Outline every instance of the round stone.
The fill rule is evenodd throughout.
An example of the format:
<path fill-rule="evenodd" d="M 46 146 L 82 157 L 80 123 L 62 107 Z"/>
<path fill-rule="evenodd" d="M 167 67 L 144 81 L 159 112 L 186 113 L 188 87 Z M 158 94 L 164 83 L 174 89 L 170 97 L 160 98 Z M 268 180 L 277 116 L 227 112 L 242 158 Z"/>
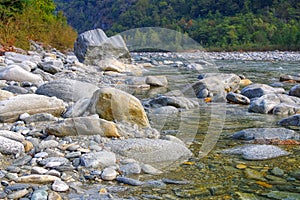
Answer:
<path fill-rule="evenodd" d="M 69 186 L 64 182 L 60 180 L 55 180 L 53 184 L 52 185 L 52 189 L 57 192 L 64 192 L 68 190 L 69 188 Z"/>
<path fill-rule="evenodd" d="M 114 180 L 116 178 L 117 174 L 117 172 L 111 167 L 107 167 L 109 168 L 105 168 L 102 173 L 101 175 L 101 179 L 108 181 Z"/>

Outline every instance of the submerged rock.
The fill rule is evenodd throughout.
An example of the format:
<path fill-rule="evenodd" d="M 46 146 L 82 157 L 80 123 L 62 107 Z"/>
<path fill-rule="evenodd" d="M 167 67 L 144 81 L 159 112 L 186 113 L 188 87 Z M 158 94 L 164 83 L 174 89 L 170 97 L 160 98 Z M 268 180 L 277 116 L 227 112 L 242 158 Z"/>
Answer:
<path fill-rule="evenodd" d="M 247 97 L 240 94 L 232 93 L 234 92 L 229 92 L 226 97 L 227 101 L 229 101 L 231 103 L 242 104 L 246 105 L 250 104 L 250 99 Z"/>
<path fill-rule="evenodd" d="M 232 148 L 233 149 L 228 149 L 221 152 L 228 154 L 238 154 L 242 155 L 243 158 L 247 160 L 265 160 L 288 155 L 290 153 L 276 146 L 270 145 L 244 145 L 244 146 Z"/>
<path fill-rule="evenodd" d="M 286 140 L 293 139 L 298 140 L 300 139 L 300 135 L 297 133 L 295 131 L 283 128 L 249 128 L 251 129 L 247 129 L 234 133 L 232 136 L 233 139 L 253 140 L 268 140 L 273 139 Z"/>

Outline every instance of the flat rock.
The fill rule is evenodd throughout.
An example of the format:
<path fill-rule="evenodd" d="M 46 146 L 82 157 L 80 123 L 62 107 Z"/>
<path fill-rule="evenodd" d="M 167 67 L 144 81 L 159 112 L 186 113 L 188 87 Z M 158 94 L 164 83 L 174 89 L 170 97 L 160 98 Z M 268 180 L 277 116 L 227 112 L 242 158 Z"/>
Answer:
<path fill-rule="evenodd" d="M 85 117 L 69 118 L 62 121 L 57 122 L 50 125 L 46 128 L 46 132 L 49 134 L 62 137 L 65 136 L 91 135 L 98 135 L 98 134 L 105 137 L 120 137 L 116 124 L 113 122 L 102 119 L 100 119 L 98 115 L 94 115 Z"/>
<path fill-rule="evenodd" d="M 299 107 L 300 102 L 300 98 L 295 97 L 283 94 L 276 94 L 272 93 L 274 94 L 267 94 L 260 97 L 252 101 L 250 105 L 248 110 L 251 112 L 267 114 L 265 113 L 272 113 L 274 109 L 274 114 L 284 114 L 289 113 L 291 112 L 291 108 L 295 109 L 296 112 Z M 284 107 L 289 111 L 284 111 L 282 107 Z"/>
<path fill-rule="evenodd" d="M 274 139 L 283 140 L 287 140 L 291 139 L 298 140 L 300 139 L 300 135 L 297 133 L 295 131 L 283 128 L 249 128 L 251 129 L 247 129 L 234 133 L 232 136 L 233 139 L 253 140 L 269 140 Z"/>
<path fill-rule="evenodd" d="M 91 101 L 89 109 L 92 114 L 98 114 L 100 117 L 109 121 L 125 121 L 134 124 L 136 124 L 141 127 L 149 127 L 150 125 L 146 114 L 142 105 L 138 99 L 134 96 L 120 90 L 114 88 L 106 87 L 107 88 L 102 88 L 96 91 L 91 99 Z"/>
<path fill-rule="evenodd" d="M 98 89 L 100 89 L 98 87 L 92 84 L 75 80 L 67 79 L 59 79 L 61 80 L 57 80 L 46 83 L 42 85 L 36 90 L 36 94 L 38 94 L 52 97 L 53 96 L 68 102 L 71 101 L 77 101 L 80 99 L 87 97 L 92 97 L 93 93 Z"/>
<path fill-rule="evenodd" d="M 106 145 L 111 148 L 112 151 L 119 155 L 124 156 L 128 158 L 132 158 L 138 161 L 147 164 L 157 167 L 155 168 L 168 166 L 177 162 L 181 162 L 189 158 L 192 154 L 190 150 L 184 146 L 180 144 L 165 140 L 157 139 L 143 139 L 138 138 L 134 139 L 118 140 L 113 140 L 107 143 Z"/>
<path fill-rule="evenodd" d="M 25 70 L 21 67 L 17 65 L 10 65 L 10 66 L 0 69 L 0 79 L 10 81 L 16 81 L 21 82 L 28 81 L 34 83 L 41 83 L 43 82 L 42 78 L 38 75 L 32 73 Z"/>
<path fill-rule="evenodd" d="M 252 84 L 246 87 L 241 90 L 241 94 L 249 98 L 250 99 L 260 97 L 267 94 L 281 94 L 285 92 L 286 91 L 282 88 L 275 88 L 265 84 Z"/>
<path fill-rule="evenodd" d="M 247 160 L 265 160 L 279 157 L 289 155 L 290 153 L 276 146 L 270 145 L 244 145 L 244 146 L 232 148 L 233 149 L 229 149 L 222 151 L 223 153 L 232 154 L 238 154 L 242 155 L 243 158 Z"/>
<path fill-rule="evenodd" d="M 240 104 L 246 105 L 250 104 L 250 99 L 247 97 L 243 95 L 231 92 L 229 92 L 226 96 L 227 101 L 231 103 Z"/>
<path fill-rule="evenodd" d="M 86 155 L 81 156 L 81 164 L 86 167 L 88 168 L 91 167 L 91 168 L 104 167 L 114 166 L 116 163 L 116 156 L 114 153 L 106 151 L 102 151 L 100 152 L 90 153 L 84 154 Z"/>
<path fill-rule="evenodd" d="M 296 115 L 295 115 L 281 119 L 279 122 L 279 125 L 284 126 L 300 126 L 300 115 L 298 114 Z"/>
<path fill-rule="evenodd" d="M 0 106 L 0 122 L 14 122 L 18 119 L 21 114 L 25 113 L 32 114 L 43 113 L 47 113 L 51 114 L 55 116 L 59 116 L 65 111 L 65 107 L 63 101 L 54 97 L 47 97 L 42 95 L 30 94 L 24 94 L 26 95 L 21 95 L 15 96 L 3 101 L 1 101 Z"/>
<path fill-rule="evenodd" d="M 0 136 L 0 153 L 7 154 L 20 155 L 24 153 L 25 153 L 25 151 L 24 147 L 22 143 L 11 139 L 5 138 L 7 137 Z"/>
<path fill-rule="evenodd" d="M 95 29 L 93 30 L 87 31 L 79 35 L 74 45 L 74 52 L 80 62 L 83 62 L 88 65 L 97 65 L 99 61 L 100 61 L 106 58 L 124 58 L 129 59 L 130 55 L 125 43 L 122 37 L 118 35 L 108 38 L 104 32 L 100 29 Z"/>

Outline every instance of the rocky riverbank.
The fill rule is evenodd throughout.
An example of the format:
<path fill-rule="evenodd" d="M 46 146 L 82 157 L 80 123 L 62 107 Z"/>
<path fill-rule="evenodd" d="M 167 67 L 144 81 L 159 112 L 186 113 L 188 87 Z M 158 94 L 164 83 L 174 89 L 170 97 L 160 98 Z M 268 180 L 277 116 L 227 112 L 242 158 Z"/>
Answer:
<path fill-rule="evenodd" d="M 25 54 L 6 52 L 4 56 L 0 56 L 0 100 L 0 160 L 1 164 L 0 173 L 1 180 L 0 199 L 80 199 L 85 193 L 83 185 L 113 181 L 122 185 L 157 188 L 170 184 L 190 184 L 185 180 L 176 180 L 164 179 L 144 181 L 132 177 L 148 174 L 153 177 L 194 158 L 186 142 L 170 134 L 163 133 L 153 128 L 155 120 L 158 116 L 182 113 L 187 110 L 198 109 L 210 103 L 221 105 L 233 103 L 249 106 L 249 112 L 279 115 L 290 115 L 298 113 L 300 101 L 298 85 L 288 91 L 262 84 L 253 84 L 245 77 L 231 73 L 207 73 L 195 75 L 195 82 L 188 84 L 181 90 L 168 91 L 168 76 L 143 76 L 149 69 L 165 65 L 182 68 L 186 70 L 197 70 L 211 67 L 210 59 L 249 59 L 241 54 L 224 54 L 214 53 L 212 58 L 204 59 L 207 55 L 200 57 L 193 54 L 183 57 L 169 53 L 136 53 L 131 57 L 123 40 L 119 36 L 108 38 L 100 29 L 80 34 L 75 46 L 75 53 L 64 54 L 54 49 L 46 51 L 35 43 L 33 49 Z M 299 133 L 285 128 L 276 129 L 251 129 L 233 134 L 232 140 L 246 140 L 248 144 L 224 150 L 220 154 L 240 154 L 244 160 L 264 160 L 291 155 L 289 151 L 274 145 L 299 144 Z M 118 194 L 107 190 L 103 187 L 87 199 L 119 199 Z M 151 98 L 139 99 L 131 94 L 136 91 L 157 89 L 166 88 L 162 90 L 157 90 Z M 295 115 L 284 119 L 279 123 L 284 126 L 299 126 L 299 117 Z M 279 56 L 279 59 L 300 59 L 299 54 L 292 52 L 286 56 Z M 293 171 L 292 177 L 299 183 L 299 171 Z M 274 60 L 281 52 L 268 52 Z M 251 54 L 259 60 L 265 53 Z M 197 62 L 186 62 L 192 58 L 199 58 Z M 297 82 L 296 78 L 289 80 Z"/>

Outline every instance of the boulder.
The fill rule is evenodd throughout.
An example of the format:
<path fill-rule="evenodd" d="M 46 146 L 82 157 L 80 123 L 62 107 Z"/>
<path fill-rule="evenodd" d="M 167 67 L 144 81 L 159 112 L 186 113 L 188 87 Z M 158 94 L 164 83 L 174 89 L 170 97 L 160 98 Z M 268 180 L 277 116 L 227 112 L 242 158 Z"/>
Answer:
<path fill-rule="evenodd" d="M 274 140 L 272 139 L 281 140 L 286 140 L 293 139 L 298 140 L 300 139 L 300 135 L 297 133 L 295 131 L 284 128 L 250 128 L 234 133 L 232 136 L 233 139 L 253 140 Z"/>
<path fill-rule="evenodd" d="M 57 80 L 46 83 L 42 85 L 36 90 L 36 94 L 44 95 L 52 97 L 53 96 L 68 102 L 71 101 L 77 101 L 80 99 L 87 97 L 92 97 L 93 93 L 98 89 L 100 89 L 98 87 L 92 84 L 75 80 L 67 79 L 59 79 L 61 80 Z"/>
<path fill-rule="evenodd" d="M 284 126 L 300 126 L 300 115 L 298 114 L 284 118 L 279 121 L 279 125 Z"/>
<path fill-rule="evenodd" d="M 82 62 L 88 65 L 98 65 L 99 61 L 103 60 L 106 58 L 117 58 L 115 59 L 123 58 L 130 59 L 130 55 L 125 43 L 122 37 L 118 35 L 108 38 L 104 32 L 100 29 L 95 29 L 83 33 L 79 35 L 74 45 L 74 52 L 80 62 Z"/>
<path fill-rule="evenodd" d="M 293 96 L 300 97 L 300 85 L 296 85 L 292 87 L 289 92 L 289 95 Z"/>
<path fill-rule="evenodd" d="M 260 97 L 267 94 L 278 94 L 285 93 L 285 90 L 282 88 L 275 88 L 265 84 L 252 84 L 242 89 L 241 94 L 249 98 L 250 99 Z"/>
<path fill-rule="evenodd" d="M 120 137 L 116 126 L 115 123 L 108 121 L 99 118 L 97 114 L 92 116 L 84 117 L 70 118 L 66 119 L 63 121 L 58 122 L 51 125 L 46 128 L 46 132 L 49 134 L 62 137 L 67 136 L 89 135 L 96 135 L 98 134 L 105 137 Z"/>
<path fill-rule="evenodd" d="M 10 65 L 10 66 L 0 69 L 0 79 L 10 81 L 24 82 L 26 81 L 34 83 L 41 83 L 43 82 L 42 78 L 38 75 L 32 73 L 25 70 L 21 67 L 17 65 Z"/>
<path fill-rule="evenodd" d="M 136 124 L 141 127 L 149 127 L 150 125 L 146 114 L 143 107 L 140 102 L 137 98 L 127 93 L 120 90 L 114 88 L 106 87 L 107 88 L 102 88 L 98 90 L 94 93 L 90 103 L 89 110 L 92 114 L 98 114 L 102 118 L 111 121 L 115 120 L 116 121 L 125 121 L 134 124 Z"/>
<path fill-rule="evenodd" d="M 182 162 L 187 159 L 192 155 L 191 151 L 183 145 L 170 141 L 158 139 L 148 139 L 134 138 L 136 139 L 116 140 L 112 140 L 107 143 L 106 146 L 111 148 L 112 151 L 120 155 L 128 158 L 132 158 L 136 160 L 145 164 L 150 164 L 156 168 L 166 167 L 172 164 L 178 163 Z"/>
<path fill-rule="evenodd" d="M 289 111 L 291 111 L 290 107 L 296 108 L 295 112 L 298 108 L 300 103 L 300 98 L 295 97 L 286 95 L 284 94 L 276 94 L 272 93 L 260 97 L 252 101 L 248 110 L 251 112 L 261 113 L 266 114 L 266 113 L 281 114 L 290 114 L 289 112 L 287 113 L 283 112 L 283 108 L 279 108 L 284 106 Z M 278 111 L 281 110 L 280 112 Z"/>
<path fill-rule="evenodd" d="M 227 101 L 231 103 L 242 104 L 246 105 L 250 104 L 250 99 L 245 96 L 241 95 L 242 94 L 238 94 L 231 92 L 229 92 L 226 96 Z"/>
<path fill-rule="evenodd" d="M 178 108 L 188 109 L 197 108 L 199 105 L 197 101 L 185 97 L 179 96 L 160 96 L 158 97 L 153 99 L 149 101 L 149 104 L 153 107 L 170 106 L 172 106 Z"/>
<path fill-rule="evenodd" d="M 223 151 L 223 153 L 232 154 L 237 154 L 242 155 L 243 158 L 247 160 L 265 160 L 289 155 L 290 153 L 276 146 L 270 145 L 244 145 L 244 146 L 232 148 L 233 149 L 228 149 Z"/>
<path fill-rule="evenodd" d="M 14 122 L 18 119 L 21 114 L 25 113 L 32 114 L 43 113 L 47 113 L 51 114 L 55 116 L 59 116 L 65 111 L 65 107 L 63 101 L 54 97 L 47 97 L 42 95 L 30 94 L 26 94 L 24 95 L 20 95 L 12 97 L 6 100 L 0 102 L 0 122 Z"/>

